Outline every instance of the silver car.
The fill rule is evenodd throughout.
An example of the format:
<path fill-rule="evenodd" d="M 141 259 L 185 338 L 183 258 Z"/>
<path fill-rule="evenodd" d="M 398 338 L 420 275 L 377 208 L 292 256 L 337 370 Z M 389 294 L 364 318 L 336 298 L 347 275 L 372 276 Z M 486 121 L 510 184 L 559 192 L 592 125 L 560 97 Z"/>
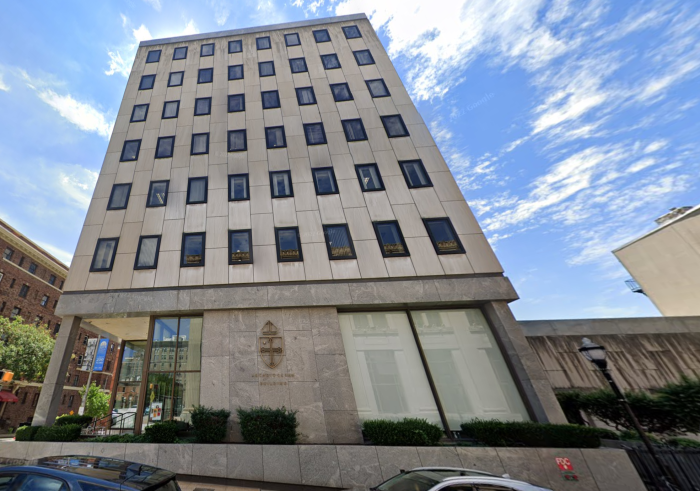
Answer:
<path fill-rule="evenodd" d="M 500 476 L 476 470 L 446 467 L 420 467 L 409 471 L 404 471 L 372 489 L 372 491 L 551 491 L 550 489 L 512 479 L 507 474 Z"/>

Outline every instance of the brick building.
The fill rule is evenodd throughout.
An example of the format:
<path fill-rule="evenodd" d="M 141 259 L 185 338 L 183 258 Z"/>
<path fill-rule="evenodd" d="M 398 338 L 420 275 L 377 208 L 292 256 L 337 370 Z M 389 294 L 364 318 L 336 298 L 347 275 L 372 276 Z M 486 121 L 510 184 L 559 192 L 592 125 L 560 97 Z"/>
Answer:
<path fill-rule="evenodd" d="M 19 316 L 25 321 L 50 330 L 54 338 L 61 328 L 61 318 L 53 313 L 62 291 L 68 267 L 5 222 L 0 219 L 0 250 L 2 254 L 0 261 L 0 316 L 11 318 Z M 59 414 L 63 414 L 78 410 L 80 403 L 79 389 L 86 385 L 89 373 L 80 368 L 85 354 L 88 339 L 97 337 L 96 333 L 81 327 L 78 339 L 73 348 L 73 354 L 66 376 Z M 15 393 L 20 402 L 5 404 L 4 408 L 0 405 L 0 423 L 6 427 L 16 427 L 21 423 L 31 421 L 38 401 L 42 384 L 17 379 L 13 381 L 12 386 L 3 388 Z M 94 374 L 92 379 L 106 390 L 111 390 L 116 358 L 119 346 L 111 339 L 103 373 Z"/>

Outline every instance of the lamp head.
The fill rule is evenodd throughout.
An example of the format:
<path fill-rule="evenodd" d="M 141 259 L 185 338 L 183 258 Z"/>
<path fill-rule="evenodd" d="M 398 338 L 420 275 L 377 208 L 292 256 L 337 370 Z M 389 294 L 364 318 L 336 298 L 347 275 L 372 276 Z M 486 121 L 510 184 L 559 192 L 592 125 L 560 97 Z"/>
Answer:
<path fill-rule="evenodd" d="M 604 347 L 592 342 L 589 338 L 583 338 L 583 344 L 579 348 L 579 352 L 589 361 L 596 365 L 597 369 L 604 370 L 607 368 L 606 351 Z"/>

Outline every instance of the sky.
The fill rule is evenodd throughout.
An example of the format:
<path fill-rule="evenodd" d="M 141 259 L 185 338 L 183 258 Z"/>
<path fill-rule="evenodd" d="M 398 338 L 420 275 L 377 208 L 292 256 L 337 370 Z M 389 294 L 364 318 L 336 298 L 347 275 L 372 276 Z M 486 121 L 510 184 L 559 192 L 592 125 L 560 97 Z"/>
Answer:
<path fill-rule="evenodd" d="M 568 0 L 138 0 L 87 2 L 0 2 L 0 217 L 68 264 L 74 251 L 138 45 L 141 40 L 364 12 L 370 19 L 518 293 L 522 299 L 510 304 L 518 320 L 539 319 L 654 316 L 660 314 L 646 297 L 630 292 L 623 282 L 629 276 L 610 251 L 655 227 L 654 220 L 672 207 L 698 204 L 700 112 L 700 3 L 694 1 Z"/>

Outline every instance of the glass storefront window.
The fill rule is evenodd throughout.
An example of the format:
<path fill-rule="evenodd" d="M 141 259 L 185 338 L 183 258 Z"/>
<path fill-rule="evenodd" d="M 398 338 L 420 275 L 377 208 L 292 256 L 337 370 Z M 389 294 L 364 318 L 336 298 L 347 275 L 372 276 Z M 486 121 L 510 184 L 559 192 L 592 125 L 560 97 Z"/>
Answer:
<path fill-rule="evenodd" d="M 440 417 L 424 370 L 407 315 L 403 312 L 379 312 L 375 313 L 339 314 L 341 332 L 346 352 L 348 365 L 359 414 L 361 420 L 376 419 L 388 419 L 397 420 L 406 417 L 416 417 L 440 424 Z"/>
<path fill-rule="evenodd" d="M 202 318 L 181 318 L 180 323 L 178 338 L 177 370 L 181 370 L 190 371 L 195 370 L 199 371 L 201 367 L 201 346 Z"/>
<path fill-rule="evenodd" d="M 148 380 L 148 385 L 144 410 L 143 425 L 147 426 L 152 423 L 162 421 L 167 421 L 172 418 L 173 410 L 173 373 L 149 373 Z"/>
<path fill-rule="evenodd" d="M 411 311 L 412 318 L 444 411 L 451 429 L 458 430 L 461 423 L 476 418 L 509 421 L 521 421 L 530 419 L 498 345 L 481 311 L 477 309 L 437 311 Z"/>
<path fill-rule="evenodd" d="M 144 358 L 146 347 L 146 341 L 136 341 L 134 342 L 126 342 L 122 354 L 121 367 L 115 395 L 112 423 L 114 427 L 130 429 L 134 428 L 135 416 L 137 412 L 142 379 Z"/>

